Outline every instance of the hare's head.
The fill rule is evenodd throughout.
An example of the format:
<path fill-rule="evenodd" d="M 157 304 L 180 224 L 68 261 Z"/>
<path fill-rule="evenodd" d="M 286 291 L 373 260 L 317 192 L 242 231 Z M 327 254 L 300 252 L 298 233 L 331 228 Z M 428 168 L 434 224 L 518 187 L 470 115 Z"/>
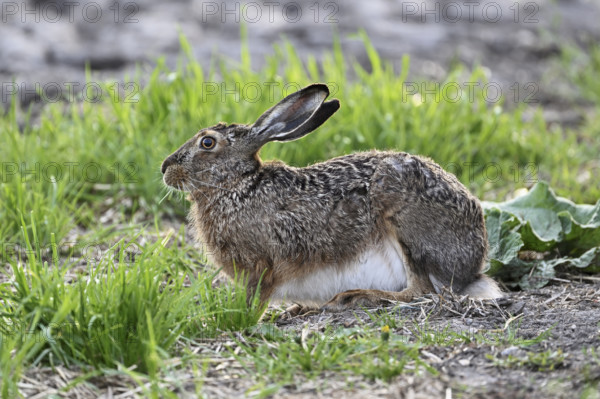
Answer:
<path fill-rule="evenodd" d="M 261 164 L 257 153 L 263 145 L 270 141 L 289 141 L 297 139 L 311 132 L 322 124 L 339 109 L 339 101 L 335 99 L 324 103 L 329 94 L 327 86 L 323 84 L 313 84 L 288 96 L 267 111 L 252 125 L 233 124 L 229 125 L 222 123 L 201 130 L 163 161 L 161 169 L 166 185 L 185 191 L 194 191 L 202 187 L 234 181 L 257 170 Z"/>

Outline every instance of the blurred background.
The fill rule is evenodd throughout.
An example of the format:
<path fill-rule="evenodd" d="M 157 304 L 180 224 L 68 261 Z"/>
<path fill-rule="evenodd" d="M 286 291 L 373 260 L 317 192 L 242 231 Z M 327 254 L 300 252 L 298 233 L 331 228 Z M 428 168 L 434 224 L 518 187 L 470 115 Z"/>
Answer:
<path fill-rule="evenodd" d="M 208 66 L 218 58 L 234 63 L 240 60 L 240 35 L 243 24 L 246 30 L 253 67 L 260 67 L 274 50 L 273 44 L 285 36 L 303 59 L 312 54 L 318 61 L 324 52 L 331 51 L 334 37 L 338 36 L 345 56 L 369 68 L 365 47 L 355 35 L 363 28 L 382 58 L 390 61 L 399 71 L 402 57 L 407 54 L 411 57 L 411 76 L 442 81 L 455 64 L 484 67 L 488 80 L 502 86 L 508 102 L 524 102 L 547 105 L 544 112 L 551 122 L 576 123 L 581 115 L 561 105 L 576 96 L 576 89 L 557 76 L 556 68 L 563 44 L 586 49 L 600 38 L 600 3 L 589 0 L 482 1 L 400 1 L 386 0 L 358 1 L 251 1 L 233 2 L 186 0 L 167 2 L 151 0 L 134 2 L 107 0 L 87 1 L 45 0 L 3 1 L 0 41 L 0 80 L 4 82 L 2 102 L 6 104 L 15 88 L 6 83 L 17 82 L 20 102 L 27 104 L 38 99 L 34 90 L 41 89 L 51 96 L 67 82 L 72 82 L 75 91 L 85 83 L 85 67 L 89 66 L 94 77 L 113 77 L 121 80 L 139 64 L 149 74 L 158 57 L 164 56 L 169 65 L 174 65 L 181 52 L 179 34 L 183 35 L 189 40 L 194 56 L 201 65 Z"/>

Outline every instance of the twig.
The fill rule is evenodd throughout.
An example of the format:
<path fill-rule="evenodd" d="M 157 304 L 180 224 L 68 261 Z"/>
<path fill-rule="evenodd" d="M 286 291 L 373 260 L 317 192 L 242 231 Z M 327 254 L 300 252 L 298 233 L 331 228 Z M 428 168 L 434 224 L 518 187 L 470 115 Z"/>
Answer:
<path fill-rule="evenodd" d="M 511 323 L 516 320 L 520 318 L 525 314 L 522 313 L 520 314 L 512 317 L 508 319 L 505 323 L 505 325 L 503 329 L 501 330 L 503 331 L 507 330 L 510 324 Z"/>
<path fill-rule="evenodd" d="M 553 296 L 547 300 L 542 303 L 545 305 L 546 305 L 552 302 L 564 294 L 566 290 L 566 288 L 565 286 L 561 293 L 559 293 Z"/>
<path fill-rule="evenodd" d="M 596 281 L 600 281 L 600 277 L 589 276 L 579 275 L 574 275 L 568 274 L 570 275 L 566 275 L 570 278 L 577 278 L 585 280 Z"/>

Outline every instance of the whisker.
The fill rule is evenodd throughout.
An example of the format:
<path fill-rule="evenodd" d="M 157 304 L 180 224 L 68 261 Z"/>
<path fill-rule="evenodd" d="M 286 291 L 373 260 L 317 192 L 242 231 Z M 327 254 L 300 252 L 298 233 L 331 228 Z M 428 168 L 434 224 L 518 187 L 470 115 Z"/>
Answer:
<path fill-rule="evenodd" d="M 193 181 L 202 185 L 219 189 L 231 192 L 234 192 L 234 190 L 233 190 L 219 186 L 210 184 L 202 181 L 198 179 L 191 177 L 190 180 L 194 180 Z"/>
<path fill-rule="evenodd" d="M 189 193 L 195 192 L 199 192 L 205 197 L 208 202 L 209 198 L 202 190 L 198 190 L 191 182 L 189 182 L 189 186 L 191 186 L 193 190 L 193 191 L 188 189 L 187 191 L 191 192 Z M 188 184 L 186 183 L 184 183 L 184 187 L 187 189 L 188 188 Z"/>
<path fill-rule="evenodd" d="M 208 170 L 212 169 L 212 167 L 208 167 L 206 168 L 198 171 L 194 171 L 194 173 L 199 173 L 204 172 Z"/>

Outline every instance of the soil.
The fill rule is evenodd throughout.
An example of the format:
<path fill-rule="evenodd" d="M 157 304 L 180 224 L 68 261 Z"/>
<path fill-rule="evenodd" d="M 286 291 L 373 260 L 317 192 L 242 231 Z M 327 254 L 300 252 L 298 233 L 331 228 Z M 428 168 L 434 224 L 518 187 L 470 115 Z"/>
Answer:
<path fill-rule="evenodd" d="M 563 282 L 527 292 L 514 292 L 497 301 L 474 301 L 449 295 L 426 297 L 421 305 L 408 305 L 399 308 L 397 316 L 421 324 L 427 319 L 428 325 L 435 330 L 448 328 L 452 331 L 473 333 L 488 331 L 505 331 L 509 328 L 516 329 L 518 337 L 532 339 L 549 330 L 550 335 L 539 343 L 522 348 L 509 345 L 497 347 L 472 343 L 453 346 L 431 346 L 426 348 L 430 363 L 440 372 L 439 376 L 397 377 L 387 386 L 376 384 L 354 391 L 342 392 L 322 392 L 324 397 L 385 397 L 444 398 L 451 392 L 451 397 L 496 398 L 577 398 L 587 384 L 600 389 L 600 278 L 593 283 L 585 282 Z M 283 328 L 302 329 L 307 321 L 313 330 L 330 324 L 350 327 L 358 324 L 355 314 L 365 321 L 369 320 L 366 314 L 359 312 L 348 312 L 339 314 L 322 314 L 305 317 L 298 317 L 279 323 Z M 527 365 L 510 368 L 496 365 L 488 358 L 489 354 L 504 361 L 510 356 L 526 360 L 529 353 L 548 351 L 562 351 L 565 359 L 552 371 L 536 370 L 535 366 Z M 410 329 L 404 328 L 391 333 L 411 336 Z M 595 350 L 596 355 L 586 354 L 588 350 Z M 281 397 L 287 397 L 286 392 L 280 392 Z"/>
<path fill-rule="evenodd" d="M 600 398 L 600 278 L 585 276 L 572 276 L 573 280 L 558 280 L 546 287 L 532 291 L 508 293 L 506 297 L 496 301 L 474 301 L 464 297 L 456 297 L 448 293 L 423 298 L 404 306 L 371 310 L 375 312 L 394 312 L 394 316 L 422 326 L 426 319 L 429 327 L 469 333 L 515 331 L 518 338 L 533 339 L 546 332 L 547 336 L 536 344 L 523 346 L 464 343 L 447 346 L 432 345 L 420 350 L 421 356 L 440 373 L 436 376 L 425 372 L 419 375 L 405 374 L 395 377 L 389 382 L 367 380 L 359 376 L 344 376 L 328 372 L 313 380 L 300 379 L 293 384 L 282 387 L 273 397 L 278 398 L 306 398 L 321 397 L 344 398 L 554 398 Z M 221 356 L 202 379 L 202 391 L 209 397 L 237 397 L 246 395 L 256 383 L 255 375 L 247 370 L 231 356 Z M 372 323 L 366 312 L 357 310 L 340 313 L 314 313 L 291 317 L 281 317 L 277 322 L 278 327 L 296 332 L 308 328 L 313 331 L 321 331 L 328 325 L 349 327 Z M 24 396 L 29 397 L 45 392 L 51 394 L 80 374 L 77 370 L 60 368 L 30 368 L 20 385 Z M 142 390 L 132 388 L 132 381 L 122 376 L 94 378 L 91 385 L 78 385 L 64 397 L 133 397 Z M 173 386 L 179 397 L 195 397 L 196 380 L 190 370 L 173 375 Z M 562 360 L 553 362 L 553 369 L 541 367 L 526 361 L 530 355 L 547 351 L 556 352 L 562 355 Z M 233 341 L 200 342 L 195 352 L 220 353 L 229 345 L 235 345 Z M 390 334 L 400 334 L 413 341 L 410 328 L 403 327 L 391 330 Z M 524 363 L 509 365 L 511 359 Z"/>

